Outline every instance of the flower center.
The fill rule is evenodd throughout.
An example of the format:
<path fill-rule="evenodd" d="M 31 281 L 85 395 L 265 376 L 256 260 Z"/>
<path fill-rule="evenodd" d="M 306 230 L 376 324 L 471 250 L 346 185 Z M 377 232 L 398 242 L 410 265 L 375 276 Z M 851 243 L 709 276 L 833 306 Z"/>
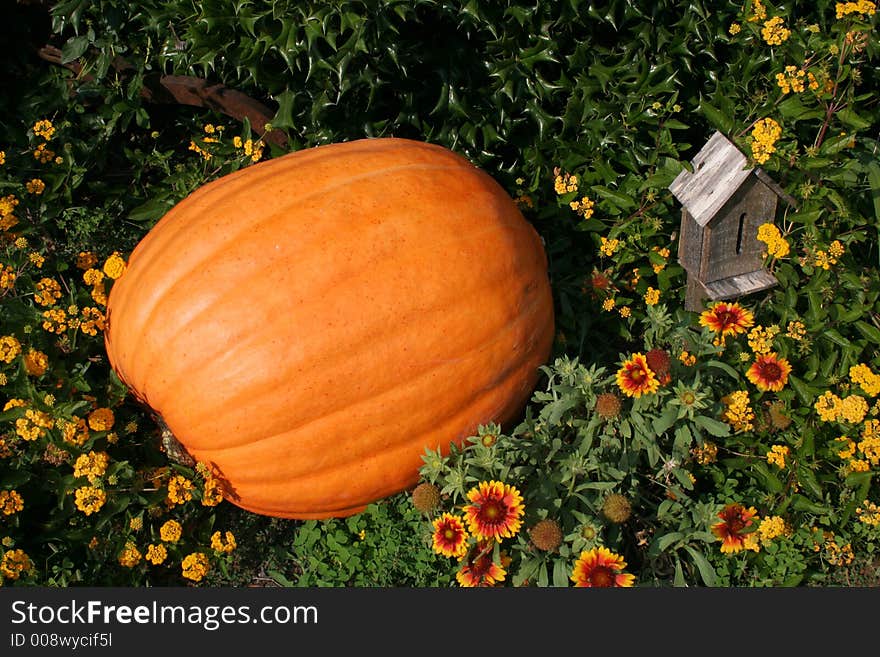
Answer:
<path fill-rule="evenodd" d="M 596 566 L 590 574 L 590 581 L 593 587 L 611 587 L 614 582 L 614 574 L 611 569 L 605 566 Z"/>
<path fill-rule="evenodd" d="M 778 364 L 773 362 L 765 362 L 760 367 L 762 375 L 765 379 L 772 381 L 778 380 L 781 376 L 782 372 Z"/>

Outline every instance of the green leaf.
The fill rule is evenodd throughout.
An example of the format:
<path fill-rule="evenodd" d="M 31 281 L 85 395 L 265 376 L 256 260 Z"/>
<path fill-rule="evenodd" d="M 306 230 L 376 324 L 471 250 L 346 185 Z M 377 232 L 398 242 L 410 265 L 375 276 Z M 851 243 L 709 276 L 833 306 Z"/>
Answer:
<path fill-rule="evenodd" d="M 729 134 L 733 131 L 734 123 L 732 119 L 727 116 L 714 106 L 702 98 L 697 108 L 706 118 L 711 125 L 722 133 Z"/>
<path fill-rule="evenodd" d="M 690 546 L 685 546 L 685 550 L 689 553 L 698 570 L 705 585 L 709 587 L 715 587 L 717 582 L 717 576 L 713 567 L 701 552 Z"/>
<path fill-rule="evenodd" d="M 565 588 L 569 586 L 569 574 L 568 565 L 562 560 L 556 560 L 553 567 L 553 586 Z"/>
<path fill-rule="evenodd" d="M 77 59 L 83 55 L 90 44 L 88 36 L 83 35 L 70 38 L 62 47 L 61 52 L 61 64 L 67 64 Z"/>
<path fill-rule="evenodd" d="M 820 335 L 828 339 L 832 342 L 840 346 L 848 348 L 852 347 L 852 343 L 838 332 L 837 330 L 829 328 L 824 330 Z"/>
<path fill-rule="evenodd" d="M 724 437 L 730 435 L 730 426 L 723 422 L 701 415 L 696 415 L 693 419 L 694 423 L 705 430 L 713 436 L 718 437 Z"/>
<path fill-rule="evenodd" d="M 128 215 L 128 219 L 137 223 L 151 222 L 155 223 L 172 207 L 173 203 L 166 199 L 151 199 L 131 210 Z"/>
<path fill-rule="evenodd" d="M 867 339 L 875 344 L 880 345 L 880 330 L 864 321 L 860 320 L 854 323 L 857 330 Z"/>

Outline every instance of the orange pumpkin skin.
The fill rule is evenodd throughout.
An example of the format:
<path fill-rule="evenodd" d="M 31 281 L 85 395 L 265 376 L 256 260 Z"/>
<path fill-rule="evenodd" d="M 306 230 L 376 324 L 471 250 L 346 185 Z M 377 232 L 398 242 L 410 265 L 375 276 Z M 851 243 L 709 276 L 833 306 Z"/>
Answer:
<path fill-rule="evenodd" d="M 542 241 L 511 199 L 491 177 L 459 155 L 438 146 L 397 138 L 374 138 L 305 149 L 252 166 L 203 186 L 172 208 L 132 251 L 125 274 L 113 283 L 107 306 L 106 351 L 114 371 L 139 399 L 152 408 L 195 459 L 214 468 L 227 486 L 226 499 L 256 514 L 299 519 L 342 517 L 362 511 L 366 505 L 415 485 L 426 448 L 443 450 L 473 434 L 480 423 L 512 421 L 522 410 L 537 382 L 539 366 L 549 357 L 554 331 L 553 305 Z"/>

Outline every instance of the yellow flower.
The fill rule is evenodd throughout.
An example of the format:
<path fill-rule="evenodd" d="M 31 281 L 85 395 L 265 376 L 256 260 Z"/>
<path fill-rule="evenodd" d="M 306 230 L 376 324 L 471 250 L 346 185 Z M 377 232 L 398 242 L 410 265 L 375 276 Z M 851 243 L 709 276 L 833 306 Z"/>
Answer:
<path fill-rule="evenodd" d="M 209 569 L 209 564 L 207 556 L 203 553 L 199 552 L 188 554 L 182 561 L 182 576 L 196 582 L 201 581 L 207 573 Z"/>
<path fill-rule="evenodd" d="M 606 256 L 611 257 L 617 249 L 620 243 L 618 239 L 608 239 L 604 237 L 601 237 L 600 252 Z"/>
<path fill-rule="evenodd" d="M 45 353 L 34 349 L 30 349 L 24 360 L 25 371 L 30 375 L 37 377 L 43 376 L 48 368 L 48 358 Z"/>
<path fill-rule="evenodd" d="M 100 510 L 106 501 L 106 493 L 101 489 L 91 486 L 83 486 L 75 490 L 75 504 L 77 508 L 87 516 Z"/>
<path fill-rule="evenodd" d="M 88 416 L 88 424 L 91 429 L 95 431 L 103 431 L 111 429 L 115 421 L 115 417 L 113 411 L 105 407 L 94 409 Z"/>
<path fill-rule="evenodd" d="M 648 287 L 646 292 L 644 298 L 646 305 L 651 306 L 656 305 L 659 301 L 660 291 L 652 287 Z"/>
<path fill-rule="evenodd" d="M 125 567 L 132 568 L 140 563 L 142 555 L 133 542 L 127 542 L 123 550 L 119 555 L 118 560 L 120 564 Z"/>
<path fill-rule="evenodd" d="M 91 484 L 95 484 L 97 479 L 104 474 L 109 463 L 109 456 L 104 452 L 98 452 L 90 451 L 86 454 L 81 454 L 74 463 L 74 477 L 86 477 Z"/>
<path fill-rule="evenodd" d="M 3 578 L 11 580 L 18 580 L 21 574 L 32 569 L 32 564 L 27 554 L 22 549 L 13 549 L 5 552 L 0 560 L 0 574 Z"/>
<path fill-rule="evenodd" d="M 777 445 L 773 445 L 766 455 L 767 462 L 772 465 L 774 465 L 781 469 L 784 469 L 786 464 L 786 458 L 790 455 L 790 450 L 787 446 Z"/>
<path fill-rule="evenodd" d="M 751 145 L 752 155 L 755 161 L 760 164 L 765 163 L 776 150 L 775 144 L 781 136 L 782 130 L 779 124 L 770 117 L 759 120 L 754 124 L 751 135 Z"/>
<path fill-rule="evenodd" d="M 168 520 L 161 526 L 159 531 L 161 539 L 166 542 L 174 543 L 178 541 L 182 534 L 182 527 L 178 521 L 174 520 Z"/>
<path fill-rule="evenodd" d="M 604 311 L 611 311 L 615 306 L 615 300 L 609 297 L 604 300 L 602 306 Z"/>
<path fill-rule="evenodd" d="M 53 279 L 44 277 L 35 286 L 36 291 L 33 299 L 40 305 L 45 307 L 52 306 L 61 296 L 61 287 L 59 283 Z"/>
<path fill-rule="evenodd" d="M 217 552 L 226 553 L 231 553 L 237 546 L 234 536 L 229 530 L 221 534 L 221 531 L 215 531 L 211 537 L 211 548 Z"/>
<path fill-rule="evenodd" d="M 13 336 L 9 335 L 0 337 L 0 361 L 7 363 L 11 363 L 21 352 L 21 343 Z"/>
<path fill-rule="evenodd" d="M 741 26 L 737 23 L 732 23 L 729 28 L 729 34 L 733 36 L 734 35 L 738 34 L 741 30 Z"/>
<path fill-rule="evenodd" d="M 27 192 L 36 195 L 40 195 L 44 192 L 46 185 L 42 180 L 38 178 L 34 178 L 26 183 L 26 188 Z"/>
<path fill-rule="evenodd" d="M 201 503 L 204 506 L 209 506 L 209 507 L 218 505 L 223 499 L 222 487 L 220 481 L 214 477 L 208 476 L 205 479 Z"/>
<path fill-rule="evenodd" d="M 4 515 L 9 516 L 21 511 L 24 507 L 24 501 L 20 494 L 14 490 L 2 490 L 0 493 L 0 512 Z"/>
<path fill-rule="evenodd" d="M 174 475 L 169 479 L 168 486 L 168 493 L 166 501 L 172 505 L 183 504 L 192 499 L 192 491 L 194 487 L 192 481 L 181 475 Z"/>
<path fill-rule="evenodd" d="M 836 18 L 839 19 L 851 14 L 856 13 L 868 16 L 876 14 L 876 3 L 866 0 L 859 0 L 854 2 L 840 2 L 836 3 Z"/>
<path fill-rule="evenodd" d="M 761 521 L 756 532 L 760 537 L 763 542 L 768 542 L 787 533 L 787 529 L 785 521 L 779 516 L 764 516 Z"/>
<path fill-rule="evenodd" d="M 764 22 L 761 32 L 763 38 L 766 43 L 770 45 L 780 45 L 790 37 L 790 30 L 786 29 L 784 25 L 784 21 L 781 17 L 777 16 Z"/>
<path fill-rule="evenodd" d="M 722 420 L 731 425 L 735 431 L 750 431 L 753 427 L 752 421 L 756 418 L 751 407 L 748 392 L 743 390 L 737 390 L 723 397 L 721 401 L 725 404 L 726 408 L 722 415 Z"/>
<path fill-rule="evenodd" d="M 36 121 L 32 129 L 35 136 L 40 137 L 48 142 L 52 137 L 54 135 L 55 129 L 51 121 L 46 119 Z"/>
<path fill-rule="evenodd" d="M 880 375 L 874 374 L 870 367 L 864 364 L 859 364 L 850 368 L 849 375 L 853 383 L 859 384 L 863 391 L 872 397 L 880 394 Z M 2 359 L 2 347 L 0 347 L 0 359 Z M 0 338 L 0 344 L 2 344 L 2 338 Z"/>
<path fill-rule="evenodd" d="M 160 565 L 165 561 L 168 555 L 167 550 L 163 544 L 149 544 L 146 552 L 145 559 L 154 565 Z"/>
<path fill-rule="evenodd" d="M 586 219 L 588 219 L 593 216 L 595 203 L 589 197 L 585 196 L 578 201 L 577 200 L 570 202 L 570 207 L 579 215 Z"/>
<path fill-rule="evenodd" d="M 752 0 L 751 13 L 748 19 L 749 22 L 756 22 L 763 21 L 766 17 L 766 9 L 763 5 L 761 0 Z"/>
<path fill-rule="evenodd" d="M 829 422 L 837 420 L 840 413 L 842 400 L 836 395 L 830 391 L 826 391 L 818 398 L 814 404 L 814 408 L 822 421 Z"/>
<path fill-rule="evenodd" d="M 105 262 L 103 266 L 103 271 L 110 279 L 117 279 L 122 276 L 126 269 L 126 265 L 125 261 L 118 252 L 114 252 Z"/>
<path fill-rule="evenodd" d="M 866 400 L 860 395 L 850 395 L 840 401 L 838 420 L 842 419 L 854 424 L 861 422 L 864 418 L 868 410 L 868 405 Z"/>

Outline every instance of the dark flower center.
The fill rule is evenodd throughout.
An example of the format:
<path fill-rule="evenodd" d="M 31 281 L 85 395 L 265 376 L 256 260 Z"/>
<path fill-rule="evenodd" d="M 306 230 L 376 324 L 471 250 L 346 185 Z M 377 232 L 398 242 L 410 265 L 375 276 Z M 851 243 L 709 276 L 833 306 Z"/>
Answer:
<path fill-rule="evenodd" d="M 770 381 L 780 380 L 782 373 L 782 371 L 778 364 L 774 362 L 764 362 L 759 365 L 759 369 L 763 378 Z"/>
<path fill-rule="evenodd" d="M 590 584 L 594 587 L 609 587 L 613 586 L 615 579 L 613 571 L 606 566 L 596 566 L 589 575 Z"/>

